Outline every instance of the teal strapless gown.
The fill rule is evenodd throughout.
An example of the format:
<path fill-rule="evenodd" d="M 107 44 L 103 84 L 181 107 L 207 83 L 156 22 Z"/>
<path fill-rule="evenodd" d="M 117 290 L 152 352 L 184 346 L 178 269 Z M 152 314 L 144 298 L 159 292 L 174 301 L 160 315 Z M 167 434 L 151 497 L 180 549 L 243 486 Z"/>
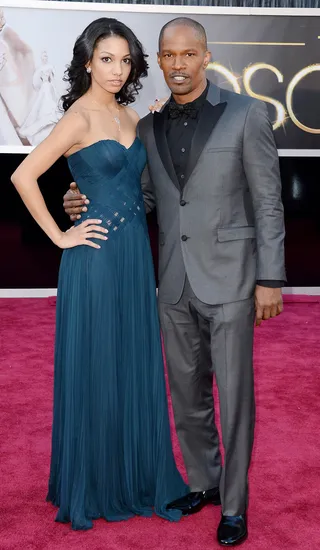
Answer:
<path fill-rule="evenodd" d="M 47 500 L 59 507 L 56 521 L 71 522 L 73 529 L 88 529 L 92 527 L 92 520 L 98 518 L 114 521 L 127 519 L 135 515 L 150 516 L 153 511 L 161 517 L 171 520 L 179 520 L 180 511 L 167 511 L 166 506 L 169 502 L 186 494 L 188 490 L 177 469 L 172 451 L 153 266 L 140 181 L 141 174 L 146 162 L 146 151 L 137 137 L 129 150 L 114 140 L 102 140 L 70 156 L 68 160 L 72 174 L 80 189 L 90 200 L 88 211 L 83 218 L 100 218 L 109 231 L 107 241 L 97 240 L 102 249 L 80 246 L 64 251 L 61 262 L 58 289 L 55 359 L 54 404 L 51 468 Z"/>

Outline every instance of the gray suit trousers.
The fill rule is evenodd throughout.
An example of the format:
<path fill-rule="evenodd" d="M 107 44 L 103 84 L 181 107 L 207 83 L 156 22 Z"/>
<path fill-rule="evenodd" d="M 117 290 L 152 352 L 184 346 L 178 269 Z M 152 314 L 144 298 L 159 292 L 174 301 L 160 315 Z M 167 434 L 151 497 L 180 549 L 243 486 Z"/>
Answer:
<path fill-rule="evenodd" d="M 187 279 L 181 299 L 177 304 L 159 303 L 160 320 L 164 338 L 169 380 L 177 432 L 187 471 L 191 491 L 203 491 L 220 485 L 222 504 L 222 514 L 227 515 L 238 515 L 244 513 L 247 507 L 248 491 L 248 472 L 253 442 L 255 413 L 253 373 L 253 360 L 254 298 L 221 305 L 209 305 L 202 302 L 196 297 Z M 214 418 L 214 408 L 212 386 L 215 375 L 219 394 L 221 426 L 224 451 L 224 464 L 222 468 L 219 446 L 219 437 Z"/>

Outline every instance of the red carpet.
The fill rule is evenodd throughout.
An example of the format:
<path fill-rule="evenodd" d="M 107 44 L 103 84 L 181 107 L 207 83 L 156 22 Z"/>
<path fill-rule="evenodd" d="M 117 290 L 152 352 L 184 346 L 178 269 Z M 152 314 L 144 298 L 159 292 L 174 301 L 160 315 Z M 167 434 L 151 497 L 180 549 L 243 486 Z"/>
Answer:
<path fill-rule="evenodd" d="M 54 300 L 38 299 L 1 299 L 0 304 L 0 362 L 1 407 L 0 428 L 0 550 L 202 550 L 219 548 L 214 539 L 220 512 L 219 508 L 208 507 L 197 515 L 184 519 L 178 524 L 168 523 L 156 517 L 149 519 L 136 518 L 130 521 L 114 524 L 97 521 L 93 530 L 86 532 L 72 532 L 69 526 L 54 523 L 55 509 L 45 501 L 49 463 L 52 398 L 52 363 L 55 307 Z M 249 550 L 278 550 L 282 549 L 317 550 L 320 546 L 320 531 L 317 519 L 320 499 L 320 446 L 319 442 L 320 406 L 320 304 L 317 299 L 296 303 L 288 298 L 284 314 L 256 331 L 255 359 L 257 406 L 257 422 L 255 446 L 250 476 L 249 540 L 243 546 Z"/>

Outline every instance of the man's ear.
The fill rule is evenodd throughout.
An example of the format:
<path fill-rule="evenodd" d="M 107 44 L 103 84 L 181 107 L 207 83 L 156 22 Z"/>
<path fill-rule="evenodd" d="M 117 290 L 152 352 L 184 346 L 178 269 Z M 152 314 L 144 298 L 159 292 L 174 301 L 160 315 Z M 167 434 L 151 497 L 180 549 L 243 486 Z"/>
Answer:
<path fill-rule="evenodd" d="M 206 51 L 204 59 L 204 68 L 206 69 L 211 60 L 211 53 L 210 51 Z"/>

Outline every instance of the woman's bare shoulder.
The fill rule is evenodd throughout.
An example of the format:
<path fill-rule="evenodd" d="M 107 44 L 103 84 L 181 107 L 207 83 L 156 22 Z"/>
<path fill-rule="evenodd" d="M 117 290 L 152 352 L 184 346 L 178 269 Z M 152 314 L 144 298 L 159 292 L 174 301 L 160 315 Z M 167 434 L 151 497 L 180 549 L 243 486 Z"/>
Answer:
<path fill-rule="evenodd" d="M 135 125 L 137 125 L 140 119 L 140 118 L 137 112 L 132 108 L 128 106 L 124 107 L 124 108 L 126 112 L 131 119 Z"/>
<path fill-rule="evenodd" d="M 68 116 L 70 123 L 73 119 L 74 120 L 74 124 L 81 126 L 86 130 L 89 126 L 89 120 L 90 122 L 88 110 L 81 100 L 77 100 L 76 102 L 72 104 L 72 105 L 65 114 L 64 116 Z"/>

